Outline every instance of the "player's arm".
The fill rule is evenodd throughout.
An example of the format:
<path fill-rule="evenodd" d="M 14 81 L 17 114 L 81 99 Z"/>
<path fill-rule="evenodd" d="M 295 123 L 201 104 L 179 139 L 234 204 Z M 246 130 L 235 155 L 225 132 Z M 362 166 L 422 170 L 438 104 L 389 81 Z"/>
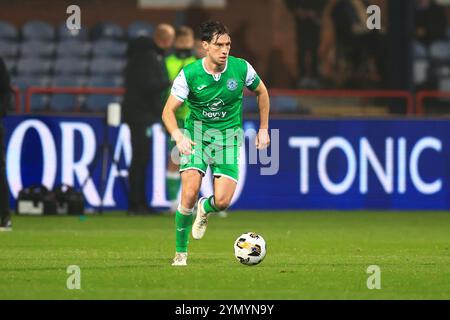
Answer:
<path fill-rule="evenodd" d="M 258 149 L 264 149 L 268 147 L 270 143 L 270 139 L 268 131 L 269 125 L 268 126 L 269 119 L 270 103 L 268 91 L 262 80 L 260 82 L 254 91 L 256 95 L 257 102 L 259 110 L 260 120 L 260 125 L 258 133 L 255 140 L 255 144 Z"/>
<path fill-rule="evenodd" d="M 193 141 L 184 135 L 179 128 L 177 122 L 175 113 L 178 108 L 182 105 L 189 92 L 184 74 L 182 71 L 179 76 L 175 80 L 172 87 L 171 93 L 168 98 L 163 110 L 162 115 L 162 120 L 168 132 L 176 143 L 178 150 L 182 153 L 187 155 L 191 153 L 192 149 L 192 145 L 196 145 Z"/>

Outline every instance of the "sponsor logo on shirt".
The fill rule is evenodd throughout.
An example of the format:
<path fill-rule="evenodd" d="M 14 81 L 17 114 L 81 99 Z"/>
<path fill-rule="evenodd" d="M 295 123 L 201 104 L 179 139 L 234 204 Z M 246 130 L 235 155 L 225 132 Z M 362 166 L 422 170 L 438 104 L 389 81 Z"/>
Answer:
<path fill-rule="evenodd" d="M 216 98 L 208 104 L 207 107 L 210 110 L 203 110 L 202 113 L 203 116 L 214 120 L 226 117 L 227 112 L 225 111 L 220 111 L 224 106 L 224 101 L 218 98 Z"/>

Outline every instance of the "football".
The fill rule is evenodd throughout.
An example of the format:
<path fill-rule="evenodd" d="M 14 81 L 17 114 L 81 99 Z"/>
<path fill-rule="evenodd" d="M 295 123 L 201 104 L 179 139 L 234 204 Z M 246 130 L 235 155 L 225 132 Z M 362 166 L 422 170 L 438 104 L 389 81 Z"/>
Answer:
<path fill-rule="evenodd" d="M 266 243 L 263 237 L 253 232 L 248 232 L 239 236 L 236 240 L 234 244 L 234 250 L 235 256 L 239 261 L 241 263 L 245 265 L 256 265 L 260 263 L 264 260 L 266 253 Z"/>

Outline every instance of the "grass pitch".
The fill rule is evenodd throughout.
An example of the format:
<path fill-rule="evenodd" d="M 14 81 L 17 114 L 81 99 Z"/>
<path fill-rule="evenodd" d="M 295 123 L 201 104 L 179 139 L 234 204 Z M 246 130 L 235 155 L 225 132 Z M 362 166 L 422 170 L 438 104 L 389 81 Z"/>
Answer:
<path fill-rule="evenodd" d="M 122 212 L 106 213 L 102 216 L 70 217 L 13 217 L 14 231 L 0 233 L 0 299 L 450 299 L 450 214 L 445 212 L 251 212 L 235 211 L 227 218 L 211 217 L 207 233 L 201 241 L 191 240 L 188 266 L 175 268 L 170 265 L 174 252 L 174 218 L 170 216 L 128 217 Z M 266 259 L 259 265 L 250 267 L 239 264 L 233 255 L 233 243 L 240 233 L 254 231 L 261 234 L 267 242 L 268 249 Z M 68 290 L 65 283 L 70 275 L 65 272 L 70 264 L 81 268 L 81 290 Z M 375 264 L 381 268 L 381 289 L 368 290 L 366 268 Z"/>

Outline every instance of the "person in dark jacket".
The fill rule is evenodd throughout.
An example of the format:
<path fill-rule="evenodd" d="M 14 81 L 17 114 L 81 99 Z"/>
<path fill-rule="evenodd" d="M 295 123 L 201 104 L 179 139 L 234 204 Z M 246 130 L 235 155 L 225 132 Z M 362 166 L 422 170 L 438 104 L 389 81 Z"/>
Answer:
<path fill-rule="evenodd" d="M 9 196 L 6 177 L 5 153 L 4 138 L 3 117 L 6 115 L 10 100 L 11 95 L 10 78 L 8 71 L 2 58 L 0 56 L 0 231 L 12 231 L 12 225 L 9 207 Z"/>
<path fill-rule="evenodd" d="M 416 5 L 415 22 L 416 27 L 415 34 L 417 40 L 418 40 L 428 47 L 434 42 L 438 40 L 446 40 L 447 24 L 447 19 L 445 11 L 445 8 L 434 1 L 430 0 L 418 0 Z"/>
<path fill-rule="evenodd" d="M 125 71 L 125 92 L 122 106 L 123 114 L 123 121 L 128 124 L 131 133 L 132 159 L 129 171 L 129 183 L 130 187 L 128 199 L 129 203 L 128 210 L 129 214 L 151 213 L 146 196 L 146 170 L 150 155 L 149 150 L 152 125 L 160 121 L 160 116 L 162 112 L 164 95 L 170 85 L 165 63 L 165 51 L 172 47 L 175 35 L 175 31 L 173 27 L 167 24 L 161 24 L 156 27 L 153 39 L 146 37 L 139 37 L 130 42 L 127 53 L 127 65 Z"/>
<path fill-rule="evenodd" d="M 288 9 L 294 16 L 296 28 L 297 55 L 298 71 L 300 79 L 298 83 L 298 87 L 305 88 L 315 88 L 319 85 L 318 80 L 319 73 L 318 70 L 318 52 L 320 36 L 320 25 L 322 17 L 322 12 L 325 5 L 324 0 L 316 0 L 312 1 L 306 0 L 285 0 Z"/>

